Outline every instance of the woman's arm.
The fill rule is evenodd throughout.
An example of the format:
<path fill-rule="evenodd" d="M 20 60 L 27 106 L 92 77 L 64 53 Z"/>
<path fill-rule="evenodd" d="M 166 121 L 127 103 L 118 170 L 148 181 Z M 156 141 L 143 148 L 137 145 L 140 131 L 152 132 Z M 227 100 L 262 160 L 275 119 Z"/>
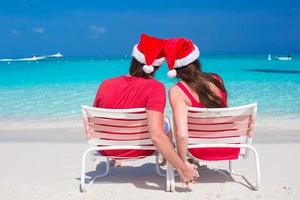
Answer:
<path fill-rule="evenodd" d="M 185 163 L 186 160 L 187 149 L 188 143 L 188 137 L 187 116 L 187 105 L 183 97 L 181 92 L 177 86 L 173 86 L 169 91 L 169 101 L 172 108 L 173 113 L 173 117 L 175 133 L 176 143 L 179 156 L 180 156 Z"/>
<path fill-rule="evenodd" d="M 147 110 L 148 124 L 149 131 L 151 139 L 157 149 L 162 155 L 165 159 L 169 161 L 178 171 L 180 175 L 182 182 L 187 184 L 194 181 L 199 177 L 198 172 L 194 169 L 196 169 L 196 166 L 183 162 L 183 160 L 179 157 L 174 148 L 168 137 L 164 132 L 163 127 L 164 118 L 163 113 L 157 111 Z"/>

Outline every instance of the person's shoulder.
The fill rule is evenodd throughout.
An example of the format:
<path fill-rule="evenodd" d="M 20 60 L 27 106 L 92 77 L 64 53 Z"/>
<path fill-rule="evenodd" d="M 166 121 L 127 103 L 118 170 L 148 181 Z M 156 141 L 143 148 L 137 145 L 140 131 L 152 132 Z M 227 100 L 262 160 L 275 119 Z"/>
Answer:
<path fill-rule="evenodd" d="M 145 79 L 147 83 L 147 85 L 148 85 L 152 88 L 158 88 L 165 89 L 165 87 L 163 83 L 153 78 L 149 78 L 151 79 Z"/>
<path fill-rule="evenodd" d="M 174 94 L 172 95 L 176 94 L 180 94 L 180 89 L 178 85 L 179 84 L 175 84 L 170 87 L 168 92 L 170 93 L 168 94 Z"/>
<path fill-rule="evenodd" d="M 107 88 L 114 87 L 116 85 L 120 85 L 120 84 L 122 81 L 122 76 L 118 76 L 120 77 L 115 77 L 106 79 L 101 82 L 99 86 L 99 88 L 102 88 L 102 90 Z"/>
<path fill-rule="evenodd" d="M 106 79 L 102 81 L 102 84 L 109 84 L 121 81 L 125 78 L 122 76 L 117 76 L 119 77 L 114 77 Z"/>
<path fill-rule="evenodd" d="M 178 85 L 178 83 L 170 87 L 168 92 L 170 104 L 173 105 L 179 102 L 185 102 L 185 96 L 181 89 Z"/>
<path fill-rule="evenodd" d="M 106 79 L 105 81 L 108 82 L 117 81 L 126 79 L 125 78 L 125 76 L 123 75 L 121 76 L 119 76 Z"/>

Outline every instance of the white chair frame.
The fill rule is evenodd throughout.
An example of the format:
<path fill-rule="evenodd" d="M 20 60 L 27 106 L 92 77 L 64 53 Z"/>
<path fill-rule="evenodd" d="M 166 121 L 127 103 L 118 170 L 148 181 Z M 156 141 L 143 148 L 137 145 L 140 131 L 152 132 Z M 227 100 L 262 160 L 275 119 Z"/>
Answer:
<path fill-rule="evenodd" d="M 227 108 L 201 108 L 189 107 L 188 110 L 194 112 L 199 112 L 194 116 L 201 118 L 201 116 L 210 118 L 217 117 L 221 117 L 225 116 L 225 117 L 246 115 L 253 116 L 249 123 L 249 128 L 242 143 L 238 144 L 231 144 L 223 142 L 219 143 L 208 143 L 212 140 L 204 139 L 200 144 L 195 143 L 191 144 L 190 141 L 191 140 L 189 137 L 189 142 L 188 149 L 197 148 L 239 148 L 245 152 L 241 153 L 239 157 L 246 159 L 248 158 L 249 151 L 253 152 L 255 159 L 256 181 L 254 185 L 245 175 L 240 173 L 236 173 L 233 169 L 233 163 L 232 165 L 233 160 L 228 160 L 228 168 L 231 175 L 235 175 L 240 176 L 248 183 L 253 190 L 257 190 L 260 188 L 261 180 L 260 164 L 258 151 L 252 146 L 252 134 L 255 122 L 255 118 L 257 110 L 257 103 L 253 103 L 247 105 L 235 107 Z M 174 175 L 171 178 L 171 184 L 174 184 Z M 173 125 L 172 128 L 172 132 L 175 134 Z M 171 185 L 171 190 L 175 188 Z M 213 162 L 212 160 L 208 162 Z M 200 140 L 202 139 L 197 139 Z"/>
<path fill-rule="evenodd" d="M 109 109 L 97 108 L 86 106 L 82 106 L 82 110 L 85 128 L 86 133 L 88 141 L 89 147 L 82 155 L 81 171 L 80 192 L 86 192 L 90 187 L 97 179 L 108 175 L 110 171 L 109 157 L 105 157 L 105 164 L 106 168 L 104 173 L 96 175 L 92 177 L 87 181 L 85 180 L 89 177 L 86 176 L 86 164 L 88 156 L 91 153 L 97 156 L 104 156 L 99 154 L 99 150 L 116 150 L 121 149 L 144 150 L 157 150 L 149 138 L 137 141 L 120 141 L 116 142 L 112 141 L 106 141 L 99 138 L 90 138 L 89 135 L 91 127 L 89 121 L 89 117 L 106 117 L 112 119 L 135 119 L 146 118 L 146 112 L 145 108 L 121 109 Z M 158 152 L 155 153 L 156 161 L 156 171 L 158 175 L 166 178 L 166 191 L 171 191 L 172 182 L 170 181 L 174 179 L 174 173 L 171 166 L 169 162 L 167 162 L 165 172 L 160 168 L 159 163 L 159 156 Z M 140 112 L 144 112 L 144 114 L 135 114 Z M 144 145 L 152 145 L 150 146 L 142 146 Z M 131 158 L 126 160 L 133 160 Z M 100 145 L 106 145 L 104 146 L 98 146 Z"/>

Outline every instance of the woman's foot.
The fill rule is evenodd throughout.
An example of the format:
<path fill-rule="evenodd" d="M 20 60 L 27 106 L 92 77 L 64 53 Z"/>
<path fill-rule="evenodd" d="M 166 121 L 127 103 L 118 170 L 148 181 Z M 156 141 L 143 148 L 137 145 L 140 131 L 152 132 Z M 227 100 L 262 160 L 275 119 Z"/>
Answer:
<path fill-rule="evenodd" d="M 207 169 L 208 168 L 206 163 L 205 162 L 201 162 L 200 164 L 200 161 L 191 157 L 188 157 L 187 160 L 189 163 L 196 165 L 200 168 L 198 169 Z"/>

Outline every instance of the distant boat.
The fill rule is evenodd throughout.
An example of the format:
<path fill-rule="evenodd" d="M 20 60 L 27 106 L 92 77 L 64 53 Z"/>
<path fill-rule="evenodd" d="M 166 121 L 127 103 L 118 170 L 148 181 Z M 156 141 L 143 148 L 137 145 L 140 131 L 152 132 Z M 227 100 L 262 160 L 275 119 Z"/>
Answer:
<path fill-rule="evenodd" d="M 0 61 L 5 62 L 9 62 L 13 60 L 14 59 L 0 59 Z"/>
<path fill-rule="evenodd" d="M 276 57 L 274 58 L 281 61 L 287 61 L 292 60 L 292 58 L 289 54 L 288 56 Z"/>
<path fill-rule="evenodd" d="M 13 59 L 16 61 L 35 61 L 42 60 L 46 58 L 45 56 L 35 55 L 31 56 L 33 57 L 27 58 Z"/>
<path fill-rule="evenodd" d="M 271 61 L 272 60 L 271 55 L 272 54 L 268 54 L 268 60 Z"/>
<path fill-rule="evenodd" d="M 63 56 L 59 51 L 58 53 L 46 56 L 48 57 L 46 58 L 62 58 Z"/>
<path fill-rule="evenodd" d="M 20 61 L 35 61 L 42 60 L 46 58 L 45 56 L 33 55 L 32 57 L 26 58 L 10 59 L 0 59 L 0 61 L 5 62 Z"/>
<path fill-rule="evenodd" d="M 21 58 L 13 59 L 9 58 L 7 59 L 8 58 L 4 59 L 0 59 L 0 61 L 5 62 L 23 61 L 35 61 L 42 60 L 48 58 L 62 58 L 63 56 L 62 54 L 58 52 L 58 53 L 46 56 L 36 55 L 32 55 L 31 57 L 25 58 Z"/>

